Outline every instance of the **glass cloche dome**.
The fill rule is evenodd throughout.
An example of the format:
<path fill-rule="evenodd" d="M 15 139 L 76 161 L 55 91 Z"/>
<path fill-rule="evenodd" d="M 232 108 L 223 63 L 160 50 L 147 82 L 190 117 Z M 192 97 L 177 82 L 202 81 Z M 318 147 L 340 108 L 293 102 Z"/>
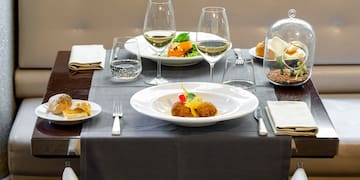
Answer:
<path fill-rule="evenodd" d="M 310 79 L 314 62 L 314 57 L 316 38 L 315 34 L 311 25 L 302 19 L 295 18 L 296 14 L 296 9 L 290 9 L 288 13 L 288 18 L 279 20 L 272 25 L 267 33 L 265 40 L 264 58 L 263 67 L 267 79 L 273 84 L 283 86 L 295 86 L 302 85 Z"/>

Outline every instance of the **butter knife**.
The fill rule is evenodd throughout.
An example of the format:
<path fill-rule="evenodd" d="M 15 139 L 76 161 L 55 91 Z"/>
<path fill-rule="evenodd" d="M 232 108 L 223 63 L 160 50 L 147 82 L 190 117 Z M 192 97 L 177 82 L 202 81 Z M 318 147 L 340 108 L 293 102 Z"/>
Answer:
<path fill-rule="evenodd" d="M 263 119 L 262 110 L 260 106 L 260 104 L 256 109 L 254 113 L 254 116 L 257 121 L 258 121 L 258 131 L 259 135 L 264 136 L 265 136 L 269 133 L 268 132 L 264 123 Z"/>

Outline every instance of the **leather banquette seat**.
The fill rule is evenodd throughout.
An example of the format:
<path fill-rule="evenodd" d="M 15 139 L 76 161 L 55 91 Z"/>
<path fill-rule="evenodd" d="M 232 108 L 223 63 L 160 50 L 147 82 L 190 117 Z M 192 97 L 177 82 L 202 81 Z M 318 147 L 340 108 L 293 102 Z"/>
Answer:
<path fill-rule="evenodd" d="M 9 0 L 1 0 L 7 8 L 8 6 L 5 25 L 11 30 L 5 37 L 1 36 L 1 44 L 10 40 L 1 50 L 9 54 L 6 58 L 6 65 L 10 69 L 7 75 L 7 82 L 1 73 L 1 87 L 7 87 L 12 91 L 0 105 L 4 107 L 13 104 L 15 97 L 18 106 L 14 120 L 7 117 L 14 117 L 14 109 L 6 111 L 11 116 L 1 117 L 0 121 L 7 121 L 8 131 L 11 129 L 8 145 L 8 172 L 7 168 L 6 153 L 1 153 L 2 172 L 0 175 L 5 176 L 9 173 L 10 179 L 59 179 L 65 163 L 69 159 L 77 172 L 79 165 L 78 159 L 32 157 L 30 140 L 36 119 L 34 108 L 40 103 L 47 86 L 47 81 L 58 50 L 69 50 L 73 44 L 89 44 L 96 43 L 103 44 L 110 49 L 112 38 L 118 35 L 136 35 L 141 34 L 147 0 L 140 0 L 136 1 L 128 0 L 121 1 L 115 0 L 64 0 L 60 1 L 44 0 L 19 0 L 14 2 Z M 358 39 L 360 39 L 360 14 L 358 10 L 360 1 L 354 0 L 349 0 L 345 2 L 341 0 L 294 1 L 280 0 L 275 1 L 261 0 L 218 1 L 210 0 L 195 1 L 189 0 L 173 0 L 175 10 L 177 30 L 186 31 L 195 31 L 201 8 L 205 6 L 222 6 L 226 8 L 230 23 L 231 39 L 234 47 L 243 48 L 251 48 L 264 39 L 266 33 L 269 26 L 278 19 L 286 18 L 289 9 L 294 7 L 297 11 L 297 17 L 302 18 L 312 24 L 317 36 L 317 40 L 315 56 L 315 65 L 312 79 L 316 85 L 340 139 L 340 146 L 338 155 L 333 158 L 293 158 L 290 174 L 294 171 L 296 162 L 303 161 L 310 179 L 360 179 L 360 119 L 356 118 L 360 107 L 360 63 L 358 53 Z M 1 143 L 6 144 L 7 140 L 1 139 Z M 0 137 L 7 137 L 8 132 Z"/>

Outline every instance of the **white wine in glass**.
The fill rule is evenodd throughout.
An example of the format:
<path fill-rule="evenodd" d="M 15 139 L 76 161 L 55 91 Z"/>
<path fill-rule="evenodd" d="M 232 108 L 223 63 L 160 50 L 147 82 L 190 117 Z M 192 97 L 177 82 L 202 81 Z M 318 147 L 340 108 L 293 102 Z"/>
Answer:
<path fill-rule="evenodd" d="M 226 13 L 225 8 L 221 7 L 206 7 L 202 9 L 198 26 L 198 30 L 196 34 L 196 44 L 198 50 L 205 60 L 209 63 L 210 67 L 210 80 L 213 81 L 213 70 L 215 63 L 221 59 L 231 47 L 230 35 L 228 21 Z"/>
<path fill-rule="evenodd" d="M 149 0 L 149 2 L 145 17 L 143 35 L 146 40 L 149 44 L 151 48 L 155 51 L 157 56 L 160 56 L 165 49 L 175 36 L 176 34 L 175 21 L 175 17 L 173 8 L 171 0 Z M 157 58 L 157 76 L 151 80 L 147 80 L 146 83 L 153 85 L 163 84 L 169 81 L 161 76 L 161 58 Z"/>

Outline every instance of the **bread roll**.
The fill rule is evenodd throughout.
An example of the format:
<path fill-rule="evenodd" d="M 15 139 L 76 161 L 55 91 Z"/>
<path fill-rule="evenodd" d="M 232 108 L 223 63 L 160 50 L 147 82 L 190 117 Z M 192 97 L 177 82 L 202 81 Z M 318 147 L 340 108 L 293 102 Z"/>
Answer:
<path fill-rule="evenodd" d="M 265 45 L 264 41 L 261 41 L 263 42 L 259 42 L 256 46 L 256 50 L 255 48 L 256 52 L 255 51 L 256 55 L 256 56 L 263 57 L 264 57 Z M 266 58 L 269 59 L 275 59 L 275 56 L 274 52 L 269 49 L 268 48 L 268 53 Z"/>
<path fill-rule="evenodd" d="M 256 45 L 256 56 L 264 57 L 262 56 L 264 56 L 264 52 L 265 46 L 264 41 L 260 42 Z"/>
<path fill-rule="evenodd" d="M 59 94 L 57 94 L 49 98 L 48 105 L 48 111 L 53 113 L 54 114 L 62 114 L 64 110 L 71 108 L 72 104 L 72 99 L 70 95 L 63 93 Z"/>

